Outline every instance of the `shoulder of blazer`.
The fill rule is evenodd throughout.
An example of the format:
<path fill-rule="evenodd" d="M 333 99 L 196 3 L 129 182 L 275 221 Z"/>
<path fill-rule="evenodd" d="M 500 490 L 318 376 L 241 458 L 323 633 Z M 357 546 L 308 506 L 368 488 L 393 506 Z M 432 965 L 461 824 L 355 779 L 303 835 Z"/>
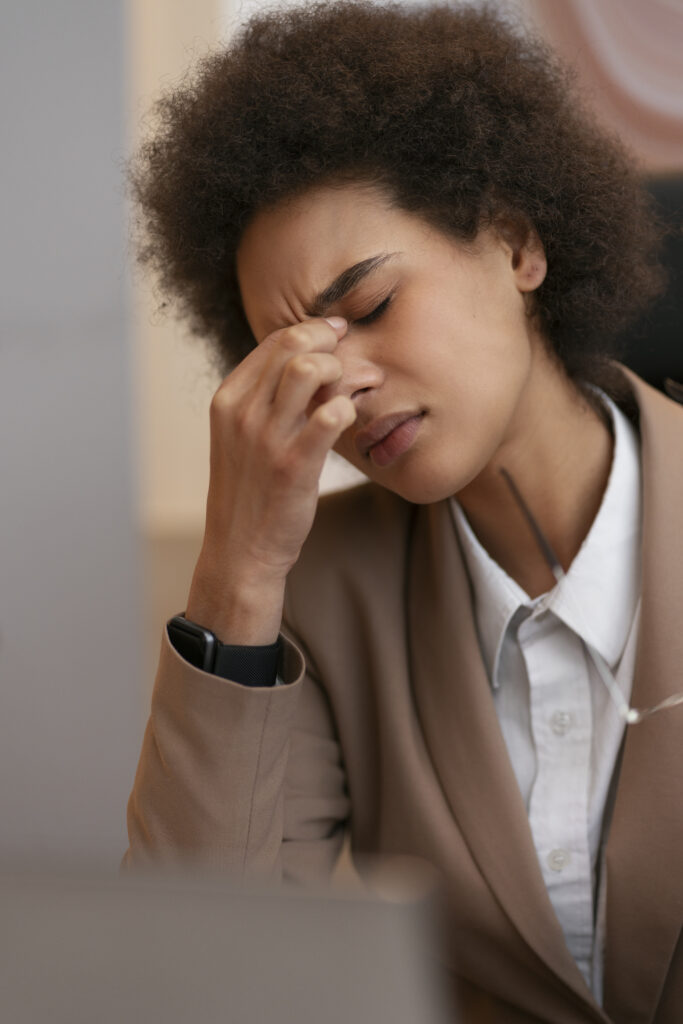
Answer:
<path fill-rule="evenodd" d="M 683 420 L 683 399 L 673 395 L 667 395 L 646 382 L 632 371 L 621 364 L 614 363 L 629 394 L 625 403 L 620 401 L 620 395 L 615 400 L 628 415 L 633 407 L 636 411 L 635 422 L 641 434 L 645 425 L 659 434 L 669 435 L 671 441 L 678 441 L 682 438 Z"/>

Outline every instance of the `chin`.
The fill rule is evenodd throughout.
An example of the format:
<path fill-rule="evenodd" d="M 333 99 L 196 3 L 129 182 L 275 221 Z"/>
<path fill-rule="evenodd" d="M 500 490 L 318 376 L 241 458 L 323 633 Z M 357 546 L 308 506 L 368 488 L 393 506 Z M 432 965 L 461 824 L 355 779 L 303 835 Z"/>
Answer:
<path fill-rule="evenodd" d="M 384 479 L 377 478 L 376 482 L 390 490 L 411 503 L 421 505 L 433 504 L 451 497 L 467 485 L 476 474 L 455 473 L 417 472 L 406 466 L 401 473 L 401 468 L 397 467 L 395 473 Z"/>

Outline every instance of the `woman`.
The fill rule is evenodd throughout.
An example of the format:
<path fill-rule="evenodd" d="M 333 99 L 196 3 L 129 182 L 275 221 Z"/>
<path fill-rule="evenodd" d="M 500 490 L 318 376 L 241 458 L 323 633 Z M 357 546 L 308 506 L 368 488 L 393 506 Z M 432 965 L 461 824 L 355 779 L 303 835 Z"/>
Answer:
<path fill-rule="evenodd" d="M 203 61 L 195 78 L 161 102 L 159 130 L 140 155 L 133 181 L 148 227 L 143 255 L 229 370 L 211 405 L 211 470 L 204 541 L 185 610 L 165 632 L 150 721 L 129 808 L 129 863 L 198 861 L 236 872 L 304 880 L 329 876 L 348 828 L 353 853 L 412 854 L 437 866 L 447 887 L 456 982 L 463 1003 L 485 1000 L 495 1021 L 679 1020 L 683 1007 L 681 773 L 681 709 L 671 708 L 627 728 L 628 706 L 653 707 L 680 688 L 683 538 L 673 522 L 683 499 L 683 411 L 609 358 L 614 336 L 657 290 L 656 231 L 630 158 L 581 111 L 566 73 L 542 45 L 519 34 L 494 13 L 445 5 L 419 10 L 341 1 L 256 18 L 227 50 Z M 317 502 L 318 475 L 331 448 L 369 476 L 369 484 Z M 543 531 L 540 545 L 523 508 Z"/>

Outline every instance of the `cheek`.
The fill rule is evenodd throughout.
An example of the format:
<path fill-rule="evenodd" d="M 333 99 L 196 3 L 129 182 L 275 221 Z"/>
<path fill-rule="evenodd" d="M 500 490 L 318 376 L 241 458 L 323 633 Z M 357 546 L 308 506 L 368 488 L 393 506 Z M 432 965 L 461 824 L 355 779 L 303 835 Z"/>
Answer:
<path fill-rule="evenodd" d="M 529 372 L 531 347 L 523 311 L 509 303 L 506 308 L 496 305 L 489 309 L 482 305 L 458 318 L 443 330 L 443 341 L 433 356 L 434 379 L 445 390 L 454 408 L 461 408 L 471 414 L 473 408 L 485 409 L 495 418 L 497 404 L 508 406 Z"/>
<path fill-rule="evenodd" d="M 496 447 L 502 442 L 525 387 L 531 368 L 530 348 L 524 344 L 516 345 L 508 338 L 508 344 L 500 350 L 495 345 L 487 350 L 470 351 L 462 358 L 457 374 L 446 397 L 446 410 L 454 430 L 470 447 L 473 454 L 478 453 L 485 457 L 492 455 Z"/>

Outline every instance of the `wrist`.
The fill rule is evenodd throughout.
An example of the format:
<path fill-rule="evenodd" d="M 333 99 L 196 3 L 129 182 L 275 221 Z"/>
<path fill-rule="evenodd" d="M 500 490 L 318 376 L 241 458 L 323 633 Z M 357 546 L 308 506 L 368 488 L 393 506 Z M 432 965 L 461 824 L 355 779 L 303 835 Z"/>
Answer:
<path fill-rule="evenodd" d="M 214 571 L 208 574 L 198 568 L 193 578 L 185 614 L 188 619 L 212 631 L 222 644 L 262 646 L 274 643 L 278 638 L 284 601 L 285 580 L 275 580 L 267 582 L 241 577 L 227 578 L 221 573 L 218 577 Z"/>

